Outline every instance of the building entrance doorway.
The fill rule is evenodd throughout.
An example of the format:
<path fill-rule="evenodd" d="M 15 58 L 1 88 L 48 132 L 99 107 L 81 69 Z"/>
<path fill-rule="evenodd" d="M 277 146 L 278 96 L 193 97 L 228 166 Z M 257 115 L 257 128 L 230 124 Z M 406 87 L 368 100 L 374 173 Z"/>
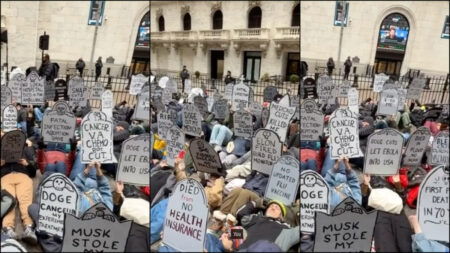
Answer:
<path fill-rule="evenodd" d="M 222 79 L 222 78 L 224 75 L 224 51 L 218 51 L 212 50 L 211 53 L 210 60 L 211 60 L 210 64 L 211 68 L 211 79 Z"/>

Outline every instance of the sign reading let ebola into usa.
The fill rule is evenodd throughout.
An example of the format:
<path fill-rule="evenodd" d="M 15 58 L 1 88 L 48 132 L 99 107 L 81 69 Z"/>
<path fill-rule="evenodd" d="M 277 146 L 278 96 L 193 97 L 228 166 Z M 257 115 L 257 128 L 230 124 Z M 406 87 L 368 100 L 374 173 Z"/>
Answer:
<path fill-rule="evenodd" d="M 82 143 L 81 150 L 81 162 L 85 164 L 95 161 L 102 163 L 113 163 L 117 162 L 113 152 L 113 125 L 111 121 L 107 118 L 106 114 L 102 112 L 97 111 L 88 113 L 83 119 L 81 126 L 81 139 Z"/>
<path fill-rule="evenodd" d="M 358 121 L 357 117 L 353 112 L 348 109 L 340 109 L 335 110 L 331 116 L 329 124 L 330 137 L 331 157 L 333 159 L 337 159 L 341 157 L 353 158 L 354 157 L 360 157 L 361 155 L 360 147 L 359 143 L 358 126 Z"/>

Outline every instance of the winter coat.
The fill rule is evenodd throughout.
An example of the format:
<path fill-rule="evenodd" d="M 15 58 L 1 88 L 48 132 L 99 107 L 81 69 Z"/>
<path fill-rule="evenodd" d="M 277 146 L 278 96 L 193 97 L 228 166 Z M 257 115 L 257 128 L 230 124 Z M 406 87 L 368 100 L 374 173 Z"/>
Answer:
<path fill-rule="evenodd" d="M 157 241 L 161 239 L 161 233 L 163 229 L 164 225 L 165 217 L 168 204 L 168 198 L 162 200 L 152 207 L 151 206 L 150 213 L 150 221 L 151 219 L 150 228 L 150 244 L 152 244 Z"/>
<path fill-rule="evenodd" d="M 104 176 L 97 177 L 97 180 L 92 179 L 85 176 L 83 172 L 82 172 L 75 178 L 74 183 L 80 193 L 79 213 L 83 213 L 91 207 L 97 203 L 101 202 L 105 204 L 110 210 L 113 210 L 112 194 L 108 179 Z"/>
<path fill-rule="evenodd" d="M 360 187 L 358 179 L 354 171 L 344 174 L 334 171 L 334 169 L 330 169 L 325 176 L 325 180 L 330 187 L 330 205 L 332 210 L 341 202 L 347 197 L 351 197 L 357 201 L 357 203 L 361 205 L 362 201 L 362 196 Z"/>
<path fill-rule="evenodd" d="M 254 171 L 246 178 L 246 182 L 243 186 L 244 189 L 247 189 L 252 191 L 256 193 L 260 196 L 264 196 L 265 191 L 268 183 L 269 176 L 261 173 L 256 173 L 258 172 Z"/>
<path fill-rule="evenodd" d="M 81 70 L 83 70 L 85 67 L 85 62 L 81 60 L 78 60 L 76 64 L 76 69 Z"/>
<path fill-rule="evenodd" d="M 131 226 L 130 233 L 129 232 L 127 243 L 125 248 L 125 252 L 150 252 L 149 235 L 149 228 L 145 226 L 142 226 L 133 222 Z"/>
<path fill-rule="evenodd" d="M 42 63 L 42 64 L 40 67 L 38 72 L 39 76 L 44 77 L 46 77 L 47 82 L 48 81 L 53 79 L 55 74 L 53 69 L 54 67 L 53 65 L 50 61 L 46 63 Z"/>
<path fill-rule="evenodd" d="M 403 212 L 399 214 L 394 214 L 382 211 L 378 211 L 378 215 L 375 226 L 374 235 L 374 239 L 376 252 L 412 252 L 412 239 L 411 241 L 412 231 L 409 222 L 406 216 Z"/>
<path fill-rule="evenodd" d="M 162 168 L 161 166 L 157 166 L 151 171 L 150 178 L 150 198 L 151 208 L 164 198 L 172 191 L 176 183 L 176 178 L 171 169 L 165 169 L 168 167 Z"/>
<path fill-rule="evenodd" d="M 101 73 L 101 72 L 103 65 L 101 60 L 97 60 L 96 65 L 95 63 L 96 75 L 100 75 Z"/>
<path fill-rule="evenodd" d="M 428 239 L 426 237 L 423 233 L 420 233 L 412 235 L 412 252 L 449 252 L 449 248 L 446 246 L 436 241 Z"/>
<path fill-rule="evenodd" d="M 130 134 L 128 129 L 126 129 L 124 130 L 118 131 L 114 130 L 113 133 L 113 148 L 115 157 L 120 157 L 120 154 L 122 146 L 122 142 L 129 138 Z"/>
<path fill-rule="evenodd" d="M 350 72 L 352 64 L 352 62 L 348 59 L 347 59 L 344 64 L 345 71 L 346 73 Z"/>

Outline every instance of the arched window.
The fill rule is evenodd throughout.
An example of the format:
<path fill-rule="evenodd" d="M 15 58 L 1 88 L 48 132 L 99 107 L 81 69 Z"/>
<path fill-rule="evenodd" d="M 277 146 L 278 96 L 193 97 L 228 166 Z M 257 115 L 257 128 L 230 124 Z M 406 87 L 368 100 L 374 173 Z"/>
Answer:
<path fill-rule="evenodd" d="M 260 7 L 256 6 L 257 7 L 252 8 L 248 15 L 248 28 L 261 28 L 261 24 L 262 12 Z"/>
<path fill-rule="evenodd" d="M 149 45 L 150 35 L 150 12 L 147 12 L 141 20 L 138 32 L 138 37 L 136 41 L 136 46 L 147 46 Z"/>
<path fill-rule="evenodd" d="M 165 31 L 165 21 L 163 16 L 160 16 L 158 20 L 158 24 L 159 32 L 161 32 Z"/>
<path fill-rule="evenodd" d="M 409 33 L 409 23 L 406 17 L 399 13 L 392 13 L 385 17 L 380 26 L 379 34 L 378 49 L 390 50 L 394 50 L 398 52 L 404 52 L 406 47 L 407 42 Z"/>
<path fill-rule="evenodd" d="M 191 17 L 189 13 L 186 13 L 183 18 L 183 30 L 187 31 L 191 30 Z"/>
<path fill-rule="evenodd" d="M 292 16 L 291 26 L 300 26 L 300 4 L 299 4 L 294 8 Z"/>
<path fill-rule="evenodd" d="M 223 16 L 221 10 L 218 10 L 214 13 L 213 18 L 213 28 L 214 30 L 219 29 L 219 30 L 222 29 L 223 25 Z"/>

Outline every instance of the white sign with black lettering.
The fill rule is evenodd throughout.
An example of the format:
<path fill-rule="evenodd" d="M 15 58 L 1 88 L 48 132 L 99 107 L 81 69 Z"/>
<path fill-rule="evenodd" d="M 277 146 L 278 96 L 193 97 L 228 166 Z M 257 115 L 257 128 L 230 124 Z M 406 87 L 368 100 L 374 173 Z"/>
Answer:
<path fill-rule="evenodd" d="M 113 95 L 112 91 L 108 89 L 103 92 L 102 95 L 101 99 L 102 103 L 101 111 L 107 115 L 108 119 L 112 119 L 113 117 L 113 110 L 114 106 L 113 101 Z"/>
<path fill-rule="evenodd" d="M 46 110 L 43 117 L 42 128 L 42 135 L 45 142 L 62 143 L 70 143 L 70 139 L 74 137 L 76 125 L 76 118 L 70 109 L 68 104 L 63 101 L 59 101 L 54 104 L 51 110 Z"/>
<path fill-rule="evenodd" d="M 143 120 L 150 120 L 150 99 L 149 86 L 147 85 L 141 89 L 141 93 L 138 96 L 135 110 L 134 111 L 132 119 Z"/>
<path fill-rule="evenodd" d="M 240 137 L 242 137 L 246 139 L 251 139 L 251 138 L 253 134 L 253 119 L 251 113 L 241 110 L 239 110 L 234 113 L 233 117 L 234 135 Z"/>
<path fill-rule="evenodd" d="M 233 89 L 232 98 L 232 110 L 235 111 L 239 109 L 244 109 L 244 110 L 248 107 L 249 103 L 250 93 L 250 88 L 242 83 L 241 83 L 234 85 Z"/>
<path fill-rule="evenodd" d="M 399 100 L 397 90 L 391 89 L 387 89 L 380 92 L 380 99 L 378 105 L 377 111 L 377 115 L 383 115 L 387 116 L 396 114 L 398 110 L 398 106 Z"/>
<path fill-rule="evenodd" d="M 375 75 L 374 79 L 373 90 L 375 92 L 379 92 L 383 90 L 383 87 L 386 81 L 389 80 L 389 76 L 384 74 L 385 73 L 383 73 Z"/>
<path fill-rule="evenodd" d="M 191 92 L 192 88 L 192 84 L 190 79 L 186 79 L 185 82 L 184 89 L 184 93 L 189 94 Z"/>
<path fill-rule="evenodd" d="M 45 77 L 41 78 L 36 71 L 32 71 L 27 77 L 25 82 L 22 83 L 22 102 L 23 104 L 32 105 L 41 105 L 44 103 L 45 87 L 45 81 L 46 83 Z"/>
<path fill-rule="evenodd" d="M 1 122 L 3 131 L 6 132 L 12 131 L 17 129 L 17 110 L 14 105 L 10 104 L 4 108 L 2 107 L 3 112 L 2 113 L 2 120 Z"/>
<path fill-rule="evenodd" d="M 403 165 L 409 166 L 413 166 L 420 165 L 422 160 L 423 155 L 427 148 L 431 135 L 431 133 L 429 129 L 425 127 L 420 127 L 411 135 L 406 146 L 403 159 Z"/>
<path fill-rule="evenodd" d="M 255 170 L 267 175 L 270 175 L 273 166 L 281 156 L 282 150 L 282 143 L 277 133 L 271 130 L 261 128 L 256 131 L 252 139 L 251 160 L 251 166 L 252 170 Z"/>
<path fill-rule="evenodd" d="M 306 141 L 319 141 L 320 136 L 322 136 L 324 125 L 324 116 L 322 111 L 318 110 L 315 101 L 312 99 L 305 99 L 301 105 L 300 116 L 301 117 L 300 124 L 300 139 Z"/>
<path fill-rule="evenodd" d="M 407 89 L 402 88 L 398 88 L 397 90 L 398 98 L 398 105 L 397 109 L 398 111 L 402 111 L 404 110 L 405 102 L 406 104 Z"/>
<path fill-rule="evenodd" d="M 355 88 L 350 88 L 348 92 L 348 107 L 350 110 L 351 111 L 358 115 L 359 113 L 359 93 L 357 89 Z"/>
<path fill-rule="evenodd" d="M 202 134 L 202 125 L 201 127 L 202 116 L 195 105 L 191 104 L 184 104 L 182 112 L 183 130 L 186 134 L 193 136 L 200 137 Z"/>
<path fill-rule="evenodd" d="M 348 96 L 348 92 L 351 87 L 351 82 L 347 80 L 345 81 L 343 81 L 341 85 L 340 83 L 339 90 L 339 97 L 343 98 L 347 98 Z"/>
<path fill-rule="evenodd" d="M 234 86 L 232 83 L 230 83 L 225 86 L 224 98 L 229 101 L 231 101 L 233 96 L 233 92 Z"/>
<path fill-rule="evenodd" d="M 161 77 L 158 82 L 158 86 L 159 86 L 164 89 L 165 87 L 166 89 L 166 84 L 169 80 L 169 77 L 165 76 L 163 77 Z"/>
<path fill-rule="evenodd" d="M 2 85 L 1 87 L 1 91 L 0 93 L 1 97 L 0 112 L 3 113 L 3 110 L 10 104 L 12 104 L 12 92 L 10 88 L 5 85 Z"/>
<path fill-rule="evenodd" d="M 12 95 L 12 103 L 22 103 L 22 87 L 26 81 L 26 77 L 25 75 L 21 73 L 16 73 L 18 74 L 13 75 L 11 79 L 9 81 L 7 86 L 11 89 Z"/>
<path fill-rule="evenodd" d="M 447 131 L 441 131 L 435 136 L 431 147 L 430 154 L 428 157 L 428 160 L 429 164 L 434 165 L 442 165 L 449 166 L 449 132 Z"/>
<path fill-rule="evenodd" d="M 177 125 L 173 125 L 170 129 L 168 129 L 166 137 L 167 146 L 166 148 L 168 153 L 166 157 L 167 163 L 170 166 L 175 166 L 175 161 L 179 154 L 184 148 L 185 142 L 185 136 L 183 132 Z"/>
<path fill-rule="evenodd" d="M 148 186 L 150 177 L 149 175 L 150 165 L 150 134 L 143 134 L 128 139 L 123 142 L 118 166 L 117 171 L 117 175 L 116 180 L 126 183 L 141 186 Z"/>
<path fill-rule="evenodd" d="M 177 116 L 177 114 L 175 110 L 171 110 L 167 109 L 164 111 L 162 111 L 157 114 L 157 118 L 158 134 L 162 139 L 166 139 L 167 137 L 167 133 L 171 126 L 176 124 Z"/>
<path fill-rule="evenodd" d="M 423 89 L 424 88 L 426 83 L 426 79 L 418 77 L 415 77 L 408 88 L 407 95 L 407 99 L 420 99 L 421 94 Z"/>
<path fill-rule="evenodd" d="M 203 97 L 199 95 L 195 96 L 193 101 L 195 105 L 201 114 L 203 119 L 206 119 L 208 115 L 208 105 L 207 100 Z"/>
<path fill-rule="evenodd" d="M 344 109 L 340 108 L 335 110 L 331 116 L 329 122 L 330 141 L 331 157 L 333 159 L 338 159 L 342 157 L 352 158 L 357 157 L 362 157 L 359 142 L 359 136 L 358 131 L 359 127 L 358 120 L 357 116 L 347 108 Z"/>
<path fill-rule="evenodd" d="M 299 161 L 295 157 L 288 155 L 282 155 L 274 165 L 272 169 L 266 189 L 264 197 L 270 199 L 277 200 L 288 206 L 292 205 L 295 201 L 297 195 L 297 191 L 299 187 L 299 179 L 300 173 L 299 169 L 300 165 Z"/>
<path fill-rule="evenodd" d="M 330 77 L 326 75 L 323 75 L 318 78 L 317 83 L 317 92 L 319 99 L 319 103 L 322 104 L 335 104 L 335 99 L 338 95 L 339 93 L 339 89 Z"/>
<path fill-rule="evenodd" d="M 226 117 L 229 113 L 228 101 L 225 99 L 220 99 L 216 101 L 215 102 L 213 106 L 212 111 L 212 112 L 214 115 L 215 119 L 225 119 Z"/>
<path fill-rule="evenodd" d="M 85 107 L 87 104 L 87 89 L 84 85 L 84 83 L 83 79 L 77 76 L 76 76 L 69 80 L 68 90 L 69 102 L 70 107 L 73 108 L 78 107 L 76 106 Z"/>
<path fill-rule="evenodd" d="M 141 93 L 141 90 L 145 83 L 149 81 L 149 78 L 141 74 L 137 74 L 139 75 L 133 75 L 131 78 L 131 80 L 129 92 L 132 95 L 137 95 Z"/>
<path fill-rule="evenodd" d="M 89 99 L 94 100 L 101 100 L 103 92 L 104 92 L 104 88 L 102 83 L 97 82 L 92 86 L 90 90 L 90 94 Z"/>
<path fill-rule="evenodd" d="M 274 101 L 270 104 L 270 111 L 268 120 L 265 128 L 276 132 L 280 138 L 281 141 L 284 142 L 286 138 L 288 127 L 289 129 L 289 124 L 293 117 L 296 111 L 296 108 L 290 106 L 290 100 L 288 95 L 285 95 L 278 103 Z"/>

